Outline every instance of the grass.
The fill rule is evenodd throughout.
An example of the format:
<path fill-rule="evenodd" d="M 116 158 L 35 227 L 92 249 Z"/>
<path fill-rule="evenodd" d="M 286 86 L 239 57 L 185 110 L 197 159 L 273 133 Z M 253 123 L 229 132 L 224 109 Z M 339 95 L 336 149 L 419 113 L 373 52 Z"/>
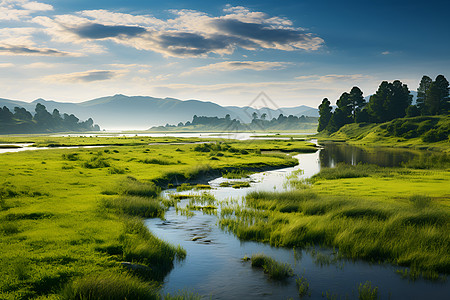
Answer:
<path fill-rule="evenodd" d="M 376 287 L 372 288 L 371 282 L 368 281 L 364 283 L 364 285 L 361 283 L 358 288 L 358 299 L 363 300 L 374 300 L 378 299 L 378 287 Z"/>
<path fill-rule="evenodd" d="M 159 194 L 161 184 L 169 182 L 168 173 L 183 179 L 187 175 L 194 176 L 211 169 L 216 170 L 219 176 L 226 169 L 271 168 L 293 164 L 287 158 L 256 154 L 246 143 L 229 142 L 235 149 L 248 149 L 248 154 L 225 152 L 229 155 L 211 165 L 208 153 L 193 151 L 195 139 L 127 137 L 57 137 L 35 136 L 11 137 L 0 137 L 3 142 L 33 142 L 40 146 L 52 144 L 67 145 L 112 145 L 102 148 L 101 152 L 88 148 L 39 150 L 0 154 L 0 243 L 0 299 L 58 298 L 62 289 L 67 285 L 91 275 L 124 273 L 146 282 L 160 280 L 171 268 L 175 260 L 184 257 L 185 253 L 181 248 L 169 245 L 146 232 L 141 217 L 161 216 L 164 211 L 154 198 Z M 136 274 L 119 266 L 123 261 L 152 267 L 150 274 Z M 147 159 L 150 152 L 153 157 L 182 163 L 175 165 L 145 164 L 140 161 Z M 96 164 L 100 161 L 108 162 L 110 167 L 87 168 L 85 162 Z M 124 170 L 125 174 L 110 171 L 111 167 Z M 172 145 L 168 143 L 189 143 Z M 173 177 L 170 182 L 176 183 Z M 202 200 L 207 201 L 208 195 Z M 305 147 L 309 144 L 302 142 Z"/>
<path fill-rule="evenodd" d="M 296 280 L 296 284 L 298 291 L 299 297 L 302 298 L 306 296 L 310 296 L 309 285 L 309 284 L 306 279 L 307 278 L 302 277 L 298 277 Z"/>
<path fill-rule="evenodd" d="M 389 262 L 396 265 L 410 267 L 413 273 L 419 273 L 428 278 L 436 278 L 441 274 L 450 274 L 450 238 L 447 233 L 450 222 L 450 212 L 448 198 L 448 189 L 444 183 L 450 178 L 448 172 L 440 170 L 429 171 L 404 169 L 374 168 L 370 166 L 359 165 L 354 167 L 357 175 L 364 173 L 367 177 L 348 178 L 348 173 L 337 171 L 330 174 L 328 169 L 318 174 L 312 187 L 284 192 L 249 192 L 245 199 L 245 206 L 234 206 L 222 208 L 220 225 L 234 233 L 241 239 L 267 242 L 274 246 L 299 247 L 318 245 L 339 248 L 339 256 L 356 259 L 362 259 L 373 262 Z M 419 192 L 435 191 L 429 195 Z M 419 177 L 422 184 L 414 182 Z"/>
<path fill-rule="evenodd" d="M 91 275 L 78 279 L 65 287 L 61 295 L 61 299 L 66 300 L 95 300 L 100 299 L 111 300 L 134 299 L 141 300 L 159 299 L 158 287 L 150 284 L 130 275 L 118 272 L 114 273 L 110 272 Z"/>
<path fill-rule="evenodd" d="M 450 115 L 444 116 L 425 116 L 410 118 L 397 119 L 381 124 L 368 124 L 364 123 L 358 124 L 349 124 L 344 126 L 337 132 L 330 135 L 323 132 L 317 135 L 319 139 L 324 140 L 330 139 L 337 140 L 343 140 L 351 144 L 373 147 L 396 147 L 437 150 L 447 153 L 450 152 L 449 146 L 448 148 L 450 128 Z"/>
<path fill-rule="evenodd" d="M 234 171 L 227 172 L 222 174 L 223 179 L 224 178 L 231 179 L 236 179 L 247 178 L 248 176 L 248 175 L 252 174 L 252 172 L 245 170 L 232 170 Z"/>
<path fill-rule="evenodd" d="M 246 181 L 235 181 L 231 182 L 221 182 L 219 185 L 219 186 L 224 187 L 232 187 L 236 189 L 250 187 L 250 183 Z"/>
<path fill-rule="evenodd" d="M 293 271 L 290 265 L 285 263 L 281 263 L 263 254 L 255 254 L 251 256 L 251 263 L 252 267 L 262 268 L 267 275 L 272 279 L 277 280 L 283 280 L 289 277 L 293 276 Z"/>

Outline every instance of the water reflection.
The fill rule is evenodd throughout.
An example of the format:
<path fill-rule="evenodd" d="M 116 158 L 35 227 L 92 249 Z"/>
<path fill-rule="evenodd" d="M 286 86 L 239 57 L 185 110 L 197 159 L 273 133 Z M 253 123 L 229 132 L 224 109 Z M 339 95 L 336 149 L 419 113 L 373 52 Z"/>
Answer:
<path fill-rule="evenodd" d="M 354 165 L 359 163 L 374 164 L 384 167 L 396 167 L 401 166 L 403 162 L 406 162 L 418 156 L 419 154 L 410 150 L 386 149 L 387 148 L 379 149 L 375 148 L 371 149 L 365 149 L 342 143 L 336 143 L 330 142 L 321 144 L 324 148 L 319 152 L 321 167 L 334 167 L 339 163 L 344 163 Z"/>

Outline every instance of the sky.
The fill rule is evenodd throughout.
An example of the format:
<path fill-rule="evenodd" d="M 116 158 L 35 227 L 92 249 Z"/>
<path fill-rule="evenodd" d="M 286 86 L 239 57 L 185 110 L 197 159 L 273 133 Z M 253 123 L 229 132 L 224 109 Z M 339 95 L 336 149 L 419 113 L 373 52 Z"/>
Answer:
<path fill-rule="evenodd" d="M 0 97 L 30 102 L 38 98 L 63 102 L 80 102 L 96 98 L 118 94 L 176 98 L 182 100 L 195 99 L 214 102 L 226 106 L 245 106 L 251 104 L 260 92 L 264 92 L 277 107 L 290 107 L 302 105 L 317 107 L 326 96 L 333 104 L 342 93 L 357 85 L 366 95 L 374 94 L 381 81 L 401 80 L 415 91 L 422 76 L 427 75 L 433 78 L 440 74 L 450 79 L 449 1 L 360 0 L 356 1 L 315 0 L 251 1 L 188 1 L 46 0 L 40 1 L 18 0 L 0 0 Z"/>

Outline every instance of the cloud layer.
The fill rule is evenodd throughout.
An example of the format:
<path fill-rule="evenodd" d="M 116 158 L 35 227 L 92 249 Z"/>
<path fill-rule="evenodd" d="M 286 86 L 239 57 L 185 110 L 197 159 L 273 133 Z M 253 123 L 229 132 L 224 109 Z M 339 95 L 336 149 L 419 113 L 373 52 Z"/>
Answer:
<path fill-rule="evenodd" d="M 28 24 L 34 24 L 36 31 L 40 34 L 44 33 L 51 37 L 52 42 L 69 44 L 81 54 L 98 53 L 105 51 L 106 47 L 103 42 L 108 41 L 138 49 L 160 53 L 166 56 L 185 57 L 232 54 L 238 48 L 249 50 L 274 49 L 285 51 L 303 50 L 312 51 L 318 50 L 324 43 L 321 38 L 307 32 L 303 28 L 294 27 L 291 21 L 285 18 L 272 17 L 262 12 L 255 12 L 241 6 L 233 7 L 228 5 L 220 16 L 211 16 L 203 12 L 191 10 L 171 10 L 172 18 L 160 19 L 147 15 L 137 15 L 113 12 L 106 10 L 91 10 L 81 11 L 73 14 L 53 15 L 47 12 L 54 10 L 51 5 L 34 1 L 22 0 L 1 0 L 0 5 L 0 20 L 7 20 L 24 21 Z M 20 53 L 27 54 L 27 50 L 20 52 L 20 48 L 27 48 L 31 50 L 30 46 L 44 49 L 33 53 L 45 55 L 52 55 L 51 48 L 29 43 L 27 47 L 23 44 L 9 44 L 12 49 L 10 53 Z M 65 51 L 55 50 L 55 55 L 59 55 Z M 0 34 L 0 45 L 4 40 Z M 29 41 L 34 41 L 31 34 Z"/>

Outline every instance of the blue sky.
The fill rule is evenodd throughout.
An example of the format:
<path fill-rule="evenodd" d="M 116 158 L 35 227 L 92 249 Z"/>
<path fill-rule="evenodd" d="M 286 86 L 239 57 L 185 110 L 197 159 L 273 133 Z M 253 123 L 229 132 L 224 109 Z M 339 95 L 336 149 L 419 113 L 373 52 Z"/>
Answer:
<path fill-rule="evenodd" d="M 450 79 L 449 3 L 445 1 L 395 1 L 373 0 L 345 1 L 167 1 L 106 1 L 64 0 L 60 1 L 0 0 L 0 97 L 28 101 L 38 98 L 68 102 L 79 102 L 112 94 L 140 95 L 211 101 L 224 105 L 246 106 L 263 90 L 279 106 L 297 106 L 302 104 L 316 107 L 325 96 L 333 102 L 345 91 L 357 84 L 367 96 L 374 92 L 382 80 L 402 80 L 414 91 L 424 73 L 434 78 L 440 73 Z"/>

